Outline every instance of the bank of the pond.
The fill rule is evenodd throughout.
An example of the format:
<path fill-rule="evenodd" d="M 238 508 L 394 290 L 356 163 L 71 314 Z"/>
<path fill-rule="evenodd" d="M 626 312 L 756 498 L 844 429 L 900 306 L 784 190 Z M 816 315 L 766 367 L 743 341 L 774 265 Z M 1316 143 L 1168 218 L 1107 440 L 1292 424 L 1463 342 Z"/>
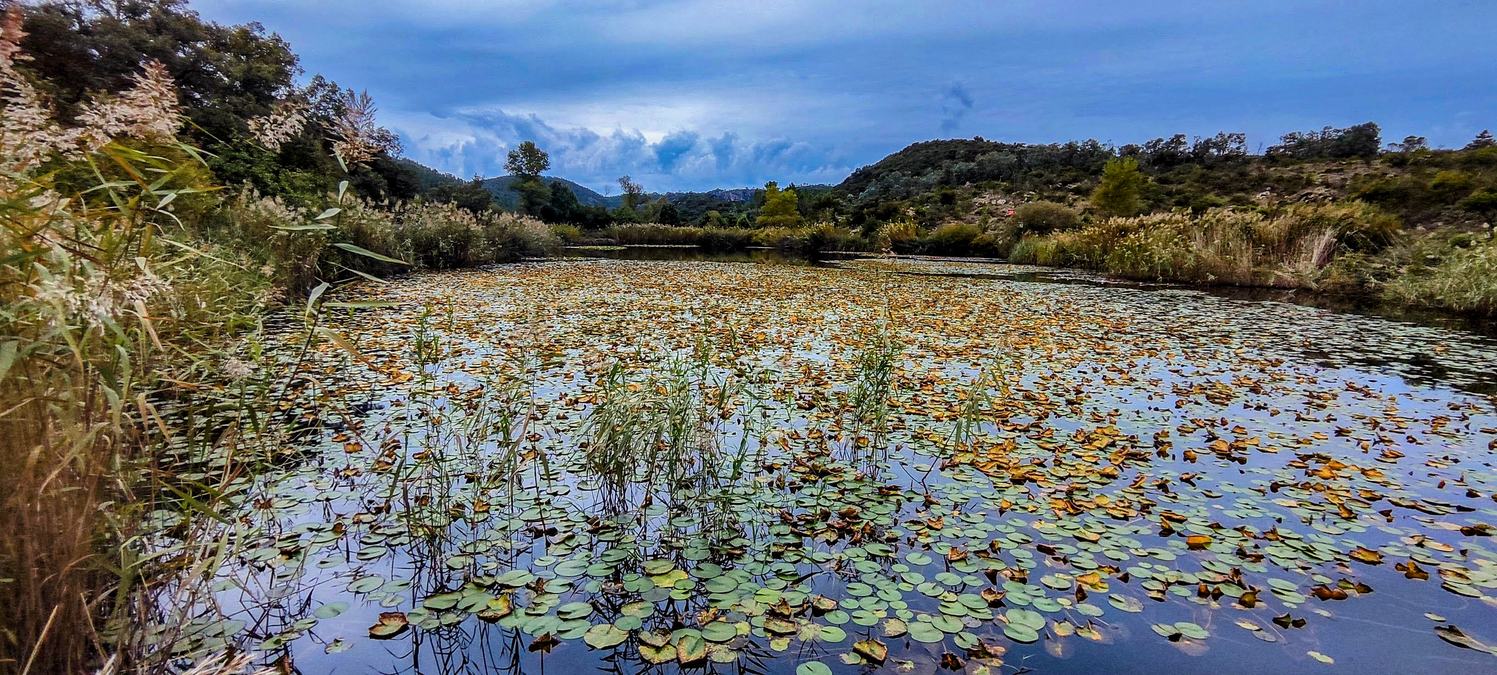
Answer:
<path fill-rule="evenodd" d="M 1316 203 L 1295 203 L 1269 208 L 1212 208 L 1199 212 L 1175 211 L 1132 217 L 1093 217 L 1083 220 L 1073 212 L 1061 222 L 1023 217 L 987 228 L 954 221 L 926 231 L 904 221 L 852 229 L 824 223 L 797 227 L 732 228 L 640 224 L 615 226 L 600 233 L 603 240 L 620 245 L 660 244 L 693 245 L 712 251 L 735 251 L 758 246 L 813 256 L 828 251 L 884 252 L 1002 258 L 1018 263 L 1083 268 L 1136 280 L 1250 288 L 1293 289 L 1308 293 L 1490 316 L 1497 312 L 1497 244 L 1489 227 L 1444 227 L 1406 229 L 1397 217 L 1361 201 Z"/>

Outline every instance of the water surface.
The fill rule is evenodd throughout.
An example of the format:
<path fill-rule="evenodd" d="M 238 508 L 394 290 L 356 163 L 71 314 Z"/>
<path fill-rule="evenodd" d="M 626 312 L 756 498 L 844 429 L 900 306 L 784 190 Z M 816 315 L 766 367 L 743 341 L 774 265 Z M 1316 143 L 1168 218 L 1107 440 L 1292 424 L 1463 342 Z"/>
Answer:
<path fill-rule="evenodd" d="M 740 260 L 570 259 L 407 278 L 352 294 L 394 304 L 338 316 L 329 326 L 349 343 L 316 346 L 288 415 L 312 422 L 313 433 L 252 479 L 235 532 L 240 555 L 222 569 L 215 607 L 202 606 L 191 625 L 204 645 L 230 641 L 308 672 L 822 672 L 1319 672 L 1497 672 L 1496 560 L 1487 523 L 1494 523 L 1497 341 L 1457 328 L 1183 289 L 1120 285 L 1083 274 L 971 261 L 858 259 L 800 266 L 757 251 Z"/>

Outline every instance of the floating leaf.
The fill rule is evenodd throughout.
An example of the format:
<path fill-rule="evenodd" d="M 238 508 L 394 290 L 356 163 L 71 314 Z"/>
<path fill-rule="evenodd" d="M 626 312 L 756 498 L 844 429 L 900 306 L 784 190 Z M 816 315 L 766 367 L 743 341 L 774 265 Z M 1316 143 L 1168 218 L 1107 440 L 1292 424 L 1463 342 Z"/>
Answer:
<path fill-rule="evenodd" d="M 869 661 L 876 664 L 880 664 L 884 662 L 889 651 L 883 642 L 872 638 L 858 641 L 853 644 L 853 651 Z"/>
<path fill-rule="evenodd" d="M 369 636 L 373 639 L 390 639 L 399 635 L 407 630 L 409 626 L 406 614 L 401 612 L 385 612 L 380 614 L 377 622 L 369 628 Z"/>

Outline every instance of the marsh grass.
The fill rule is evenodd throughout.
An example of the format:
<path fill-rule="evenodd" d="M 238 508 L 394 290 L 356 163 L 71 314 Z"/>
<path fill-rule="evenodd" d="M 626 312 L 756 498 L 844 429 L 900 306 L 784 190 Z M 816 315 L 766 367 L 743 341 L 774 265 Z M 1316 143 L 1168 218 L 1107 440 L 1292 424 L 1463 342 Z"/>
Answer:
<path fill-rule="evenodd" d="M 1177 212 L 1100 220 L 1079 229 L 1022 237 L 1009 253 L 1011 262 L 1094 268 L 1129 278 L 1257 287 L 1316 288 L 1328 266 L 1342 253 L 1382 250 L 1398 237 L 1399 221 L 1367 205 L 1353 202 L 1341 204 L 1296 204 L 1272 213 L 1241 209 L 1213 208 L 1199 215 Z"/>
<path fill-rule="evenodd" d="M 268 313 L 294 288 L 311 288 L 304 327 L 311 342 L 329 283 L 318 279 L 344 271 L 363 275 L 353 260 L 400 266 L 402 261 L 345 240 L 346 181 L 316 216 L 273 209 L 255 215 L 265 230 L 223 237 L 224 193 L 211 184 L 202 153 L 172 137 L 182 120 L 175 90 L 163 66 L 148 62 L 126 91 L 87 102 L 74 127 L 60 122 L 20 71 L 21 11 L 12 5 L 0 34 L 0 101 L 5 121 L 0 143 L 0 305 L 0 395 L 0 521 L 18 535 L 0 538 L 0 672 L 153 671 L 170 666 L 184 631 L 180 610 L 200 600 L 227 551 L 223 507 L 239 498 L 240 476 L 274 448 L 271 411 L 299 372 L 298 362 L 280 363 L 272 376 L 258 347 Z M 344 134 L 344 145 L 361 140 Z"/>
<path fill-rule="evenodd" d="M 701 495 L 744 476 L 759 447 L 752 441 L 755 415 L 764 409 L 764 401 L 751 383 L 752 377 L 723 371 L 713 364 L 714 353 L 701 341 L 690 352 L 667 355 L 649 368 L 631 367 L 620 360 L 610 364 L 597 380 L 595 401 L 582 425 L 584 469 L 598 481 L 605 505 L 616 513 L 633 506 L 636 495 L 646 504 L 659 500 L 671 501 L 678 492 Z M 736 447 L 728 443 L 731 437 L 739 438 Z"/>
<path fill-rule="evenodd" d="M 874 444 L 880 444 L 888 429 L 890 414 L 890 399 L 894 395 L 895 373 L 903 351 L 902 346 L 896 343 L 887 331 L 881 331 L 867 339 L 854 358 L 853 382 L 850 389 L 848 403 L 851 415 L 860 435 L 863 429 L 870 431 Z"/>
<path fill-rule="evenodd" d="M 1409 257 L 1413 261 L 1383 285 L 1384 294 L 1398 302 L 1444 308 L 1469 313 L 1489 315 L 1497 314 L 1497 241 L 1489 232 L 1481 235 L 1462 235 L 1443 240 L 1429 239 L 1411 247 Z"/>

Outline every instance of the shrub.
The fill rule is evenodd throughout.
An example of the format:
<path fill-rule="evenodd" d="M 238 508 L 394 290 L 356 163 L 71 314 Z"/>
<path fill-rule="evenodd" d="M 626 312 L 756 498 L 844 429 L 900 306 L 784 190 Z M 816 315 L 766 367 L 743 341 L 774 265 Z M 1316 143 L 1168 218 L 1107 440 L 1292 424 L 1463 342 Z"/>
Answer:
<path fill-rule="evenodd" d="M 401 206 L 396 213 L 395 237 L 399 242 L 400 258 L 418 267 L 436 269 L 465 267 L 494 261 L 493 254 L 478 215 L 451 203 L 437 202 L 419 202 Z"/>
<path fill-rule="evenodd" d="M 1497 190 L 1488 188 L 1473 192 L 1459 203 L 1461 208 L 1480 214 L 1491 216 L 1497 213 Z"/>
<path fill-rule="evenodd" d="M 1008 233 L 1002 233 L 991 231 L 984 231 L 971 242 L 969 254 L 987 257 L 999 257 L 1014 244 Z"/>
<path fill-rule="evenodd" d="M 1474 185 L 1474 181 L 1471 175 L 1465 172 L 1456 170 L 1445 170 L 1437 173 L 1430 183 L 1430 189 L 1435 192 L 1447 197 L 1452 198 L 1466 195 L 1471 191 Z"/>
<path fill-rule="evenodd" d="M 846 228 L 827 223 L 821 223 L 803 227 L 769 227 L 752 230 L 755 245 L 808 255 L 824 251 L 862 251 L 869 250 L 869 243 Z"/>
<path fill-rule="evenodd" d="M 1016 209 L 1014 217 L 1023 233 L 1046 234 L 1055 231 L 1070 230 L 1078 226 L 1080 221 L 1079 214 L 1068 206 L 1051 201 L 1041 201 L 1024 204 Z"/>
<path fill-rule="evenodd" d="M 704 249 L 714 251 L 731 251 L 742 250 L 754 245 L 753 231 L 745 228 L 711 227 L 700 228 L 700 234 L 697 245 Z"/>
<path fill-rule="evenodd" d="M 246 189 L 224 204 L 218 213 L 219 229 L 225 230 L 242 245 L 262 251 L 267 259 L 267 267 L 273 284 L 280 296 L 300 295 L 316 284 L 323 256 L 330 240 L 325 231 L 299 231 L 288 229 L 306 225 L 314 214 L 287 204 L 280 199 L 263 197 L 250 190 Z"/>
<path fill-rule="evenodd" d="M 581 228 L 571 224 L 552 224 L 550 227 L 553 235 L 560 241 L 566 244 L 573 244 L 584 240 L 586 237 Z"/>
<path fill-rule="evenodd" d="M 631 224 L 619 225 L 606 229 L 605 235 L 623 245 L 695 245 L 701 240 L 703 228 L 684 226 L 671 226 L 651 223 L 649 224 Z"/>
<path fill-rule="evenodd" d="M 1013 247 L 1009 253 L 1008 258 L 1009 262 L 1017 264 L 1030 264 L 1050 266 L 1057 266 L 1063 264 L 1059 253 L 1060 249 L 1055 237 L 1051 236 L 1045 237 L 1034 235 L 1028 235 L 1020 239 Z"/>
<path fill-rule="evenodd" d="M 563 244 L 545 223 L 532 217 L 507 213 L 490 213 L 485 216 L 482 226 L 484 235 L 491 252 L 489 260 L 496 262 L 511 261 L 527 257 L 539 257 L 557 252 Z"/>
<path fill-rule="evenodd" d="M 879 250 L 891 250 L 898 253 L 909 253 L 914 251 L 918 245 L 919 237 L 918 227 L 913 221 L 905 220 L 886 223 L 878 228 L 875 238 Z"/>
<path fill-rule="evenodd" d="M 974 224 L 953 222 L 944 224 L 938 227 L 927 236 L 923 243 L 926 250 L 932 253 L 948 255 L 966 253 L 971 250 L 973 241 L 983 234 L 982 228 Z"/>

